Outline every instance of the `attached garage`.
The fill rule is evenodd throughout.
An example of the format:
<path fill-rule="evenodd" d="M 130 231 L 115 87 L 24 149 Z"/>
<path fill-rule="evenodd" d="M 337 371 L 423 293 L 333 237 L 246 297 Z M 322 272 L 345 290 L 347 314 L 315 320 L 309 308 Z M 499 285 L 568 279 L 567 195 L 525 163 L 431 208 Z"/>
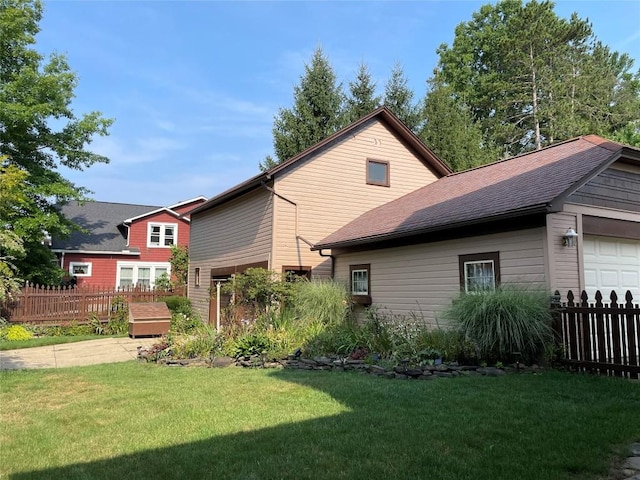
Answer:
<path fill-rule="evenodd" d="M 600 290 L 607 301 L 611 291 L 615 290 L 619 297 L 630 290 L 635 300 L 640 301 L 640 241 L 636 240 L 590 235 L 584 235 L 583 248 L 585 284 L 586 291 L 590 299 L 594 298 L 596 290 Z M 619 302 L 624 301 L 623 297 L 619 298 Z"/>

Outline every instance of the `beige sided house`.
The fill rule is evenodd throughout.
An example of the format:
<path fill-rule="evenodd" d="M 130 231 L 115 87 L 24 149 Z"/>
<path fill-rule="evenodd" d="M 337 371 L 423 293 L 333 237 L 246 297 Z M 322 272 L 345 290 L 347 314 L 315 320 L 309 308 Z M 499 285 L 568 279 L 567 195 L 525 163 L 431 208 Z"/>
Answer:
<path fill-rule="evenodd" d="M 398 314 L 421 312 L 429 322 L 441 321 L 441 312 L 459 291 L 495 285 L 504 282 L 542 285 L 565 295 L 570 288 L 577 296 L 584 289 L 592 299 L 596 290 L 601 290 L 606 299 L 614 289 L 621 296 L 629 289 L 636 300 L 640 299 L 640 149 L 625 146 L 592 135 L 563 142 L 550 147 L 464 172 L 451 174 L 393 201 L 369 211 L 316 244 L 312 249 L 332 252 L 336 278 L 350 284 L 355 299 L 362 303 L 373 303 Z"/>
<path fill-rule="evenodd" d="M 293 272 L 311 277 L 330 277 L 334 271 L 330 250 L 310 250 L 316 243 L 371 209 L 389 202 L 449 174 L 450 169 L 387 109 L 382 107 L 287 161 L 212 198 L 191 212 L 189 286 L 189 295 L 195 307 L 211 322 L 216 319 L 216 301 L 210 301 L 215 279 L 225 279 L 254 265 L 280 272 Z"/>

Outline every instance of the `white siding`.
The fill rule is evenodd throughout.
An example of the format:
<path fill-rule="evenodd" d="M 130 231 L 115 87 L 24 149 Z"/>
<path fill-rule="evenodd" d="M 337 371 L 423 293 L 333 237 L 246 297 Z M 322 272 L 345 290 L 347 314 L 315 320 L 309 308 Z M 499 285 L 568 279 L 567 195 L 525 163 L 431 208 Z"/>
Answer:
<path fill-rule="evenodd" d="M 218 207 L 192 216 L 190 236 L 189 297 L 205 319 L 207 318 L 210 281 L 210 270 L 214 268 L 265 261 L 269 261 L 272 239 L 272 194 L 265 189 L 259 189 Z M 195 268 L 200 268 L 200 287 L 194 287 Z"/>
<path fill-rule="evenodd" d="M 459 267 L 459 255 L 499 251 L 501 282 L 547 285 L 544 261 L 544 227 L 532 229 L 494 234 L 483 236 L 339 255 L 336 264 L 336 279 L 343 282 L 349 282 L 349 264 L 370 264 L 372 303 L 398 315 L 418 314 L 431 324 L 445 324 L 440 314 L 460 290 Z"/>
<path fill-rule="evenodd" d="M 281 195 L 295 203 L 297 207 L 282 199 L 277 199 L 275 209 L 273 267 L 276 271 L 283 265 L 299 264 L 314 266 L 314 276 L 330 274 L 331 261 L 319 256 L 318 252 L 311 252 L 309 245 L 296 238 L 296 233 L 311 243 L 316 243 L 365 212 L 406 194 L 436 180 L 436 175 L 427 167 L 397 138 L 378 120 L 365 125 L 340 142 L 321 151 L 313 158 L 301 163 L 276 180 L 274 188 Z M 390 170 L 390 186 L 386 187 L 366 184 L 366 165 L 367 159 L 388 161 Z"/>

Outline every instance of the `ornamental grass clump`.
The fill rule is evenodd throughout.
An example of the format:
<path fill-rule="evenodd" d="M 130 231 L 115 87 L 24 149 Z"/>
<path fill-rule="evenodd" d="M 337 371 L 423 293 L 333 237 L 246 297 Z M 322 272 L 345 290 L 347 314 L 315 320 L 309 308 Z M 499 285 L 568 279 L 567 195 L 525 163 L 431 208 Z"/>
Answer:
<path fill-rule="evenodd" d="M 297 316 L 303 321 L 317 321 L 324 325 L 333 325 L 342 323 L 348 318 L 351 312 L 351 306 L 349 292 L 344 284 L 330 280 L 314 280 L 312 281 L 303 281 L 297 282 L 293 297 L 293 303 Z"/>
<path fill-rule="evenodd" d="M 550 296 L 545 290 L 512 285 L 504 285 L 494 290 L 462 294 L 456 298 L 445 313 L 446 317 L 457 325 L 461 334 L 475 345 L 479 358 L 493 361 L 498 360 L 510 361 L 518 351 L 523 360 L 528 362 L 536 359 L 544 349 L 545 345 L 553 338 L 551 324 Z"/>

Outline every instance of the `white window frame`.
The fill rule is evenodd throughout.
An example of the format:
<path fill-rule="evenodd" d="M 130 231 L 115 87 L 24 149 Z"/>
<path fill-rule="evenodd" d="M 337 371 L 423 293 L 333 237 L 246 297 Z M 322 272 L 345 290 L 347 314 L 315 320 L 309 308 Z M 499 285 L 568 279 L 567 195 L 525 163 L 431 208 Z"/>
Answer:
<path fill-rule="evenodd" d="M 364 268 L 360 269 L 351 269 L 351 295 L 369 295 L 369 269 Z M 365 290 L 356 290 L 356 284 L 355 275 L 360 273 L 364 273 L 366 278 L 364 279 L 365 285 Z M 358 283 L 362 283 L 359 280 Z"/>
<path fill-rule="evenodd" d="M 468 266 L 473 265 L 491 265 L 492 275 L 491 285 L 488 285 L 489 289 L 494 290 L 500 286 L 501 282 L 501 264 L 499 251 L 494 251 L 490 252 L 470 253 L 458 255 L 460 282 L 460 290 L 470 294 L 482 292 L 478 289 L 469 289 L 469 283 Z"/>
<path fill-rule="evenodd" d="M 172 245 L 178 245 L 178 223 L 149 222 L 147 225 L 147 248 L 170 248 L 171 245 L 165 245 L 165 238 L 166 240 L 165 231 L 166 227 L 173 227 L 173 241 Z M 159 243 L 157 244 L 151 242 L 152 230 L 153 227 L 160 227 L 159 239 Z"/>
<path fill-rule="evenodd" d="M 167 274 L 171 276 L 171 266 L 169 262 L 137 262 L 117 261 L 116 280 L 116 287 L 120 287 L 121 278 L 120 273 L 122 268 L 133 268 L 132 285 L 136 286 L 138 282 L 138 268 L 150 268 L 150 287 L 155 287 L 155 281 L 158 276 L 156 273 L 156 269 L 165 269 Z"/>
<path fill-rule="evenodd" d="M 92 275 L 92 262 L 70 262 L 69 265 L 69 273 L 73 278 L 73 276 L 78 277 L 91 277 Z M 74 267 L 78 267 L 76 266 L 86 266 L 86 272 L 84 273 L 74 273 L 73 271 Z"/>
<path fill-rule="evenodd" d="M 496 286 L 496 266 L 494 260 L 488 259 L 489 260 L 468 261 L 464 262 L 464 285 L 466 293 L 476 293 L 483 290 L 472 289 L 471 291 L 469 288 L 469 279 L 467 267 L 469 265 L 491 264 L 491 284 L 487 287 L 491 290 L 495 290 Z"/>

